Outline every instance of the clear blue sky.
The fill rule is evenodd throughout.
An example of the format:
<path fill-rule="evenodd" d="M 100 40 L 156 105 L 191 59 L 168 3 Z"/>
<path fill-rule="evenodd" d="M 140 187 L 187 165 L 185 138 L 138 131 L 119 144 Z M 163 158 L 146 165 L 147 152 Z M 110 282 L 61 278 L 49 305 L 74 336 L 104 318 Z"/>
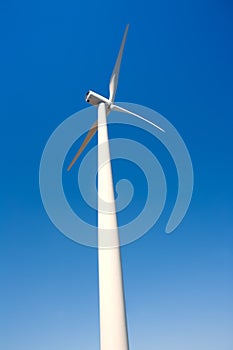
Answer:
<path fill-rule="evenodd" d="M 233 6 L 230 1 L 183 1 L 114 1 L 45 1 L 35 2 L 23 0 L 19 2 L 9 0 L 1 3 L 0 33 L 1 37 L 1 164 L 1 220 L 0 243 L 0 348 L 6 350 L 55 350 L 98 349 L 98 318 L 97 251 L 74 243 L 61 234 L 50 222 L 41 202 L 38 182 L 39 164 L 43 149 L 51 133 L 68 116 L 85 107 L 84 94 L 90 88 L 107 95 L 108 82 L 126 23 L 130 25 L 116 100 L 136 103 L 147 106 L 166 116 L 182 135 L 192 157 L 195 179 L 193 199 L 185 219 L 172 235 L 165 235 L 166 213 L 147 235 L 122 250 L 130 345 L 133 350 L 155 349 L 162 350 L 229 350 L 233 348 L 232 330 L 233 326 L 233 237 L 232 201 L 233 195 L 232 139 L 233 125 Z M 171 185 L 170 198 L 174 198 L 175 191 Z M 166 164 L 166 159 L 160 161 Z"/>

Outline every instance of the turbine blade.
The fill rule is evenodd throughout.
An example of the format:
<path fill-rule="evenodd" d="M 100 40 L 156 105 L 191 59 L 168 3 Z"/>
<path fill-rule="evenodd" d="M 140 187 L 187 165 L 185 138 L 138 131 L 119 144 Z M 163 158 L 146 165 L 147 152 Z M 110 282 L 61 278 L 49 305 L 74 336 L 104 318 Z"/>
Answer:
<path fill-rule="evenodd" d="M 126 27 L 124 35 L 122 41 L 121 45 L 116 62 L 113 70 L 112 75 L 110 79 L 109 88 L 109 94 L 110 92 L 109 98 L 110 102 L 112 102 L 114 101 L 118 83 L 118 80 L 120 68 L 123 52 L 127 34 L 128 33 L 129 23 Z"/>
<path fill-rule="evenodd" d="M 134 116 L 152 125 L 158 129 L 163 132 L 166 132 L 163 129 L 149 120 L 148 120 L 145 118 L 133 112 L 127 110 L 123 108 L 113 104 L 110 106 L 111 110 L 113 110 L 129 114 Z"/>
<path fill-rule="evenodd" d="M 73 159 L 67 169 L 69 171 L 75 163 L 89 142 L 95 134 L 98 128 L 98 122 L 96 121 L 92 126 L 89 131 L 81 146 Z"/>

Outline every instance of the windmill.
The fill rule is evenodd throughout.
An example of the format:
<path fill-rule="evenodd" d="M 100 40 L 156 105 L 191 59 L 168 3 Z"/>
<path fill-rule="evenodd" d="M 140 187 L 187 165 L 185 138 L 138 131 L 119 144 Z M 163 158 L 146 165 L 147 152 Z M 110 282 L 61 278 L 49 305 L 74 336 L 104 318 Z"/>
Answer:
<path fill-rule="evenodd" d="M 141 119 L 157 128 L 163 133 L 164 130 L 150 121 L 139 115 L 114 104 L 121 62 L 129 25 L 127 25 L 115 65 L 110 79 L 109 88 L 109 98 L 106 98 L 92 91 L 88 91 L 86 95 L 86 101 L 98 109 L 98 120 L 93 124 L 88 133 L 80 148 L 71 162 L 68 168 L 69 171 L 94 135 L 98 130 L 98 254 L 99 288 L 100 331 L 100 346 L 101 350 L 129 350 L 123 285 L 121 261 L 120 248 L 114 195 L 112 174 L 110 153 L 108 136 L 107 117 L 112 110 L 129 114 Z"/>

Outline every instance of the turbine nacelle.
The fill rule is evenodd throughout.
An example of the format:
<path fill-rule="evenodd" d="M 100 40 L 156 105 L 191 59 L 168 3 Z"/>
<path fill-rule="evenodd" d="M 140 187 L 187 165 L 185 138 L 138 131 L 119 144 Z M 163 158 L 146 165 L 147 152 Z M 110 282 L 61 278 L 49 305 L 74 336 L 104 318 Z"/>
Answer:
<path fill-rule="evenodd" d="M 101 103 L 105 103 L 108 106 L 110 106 L 111 103 L 110 100 L 90 90 L 86 93 L 85 98 L 86 102 L 87 102 L 92 105 L 96 107 Z"/>

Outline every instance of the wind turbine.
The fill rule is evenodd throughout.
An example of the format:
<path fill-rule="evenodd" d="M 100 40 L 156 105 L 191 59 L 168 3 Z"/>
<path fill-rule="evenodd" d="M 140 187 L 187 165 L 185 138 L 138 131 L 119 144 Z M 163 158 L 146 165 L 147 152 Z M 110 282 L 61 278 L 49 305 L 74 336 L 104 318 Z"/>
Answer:
<path fill-rule="evenodd" d="M 110 153 L 108 136 L 107 119 L 108 114 L 113 110 L 129 114 L 143 120 L 164 132 L 164 130 L 150 121 L 139 115 L 114 104 L 121 62 L 129 25 L 127 24 L 115 65 L 110 79 L 109 88 L 109 98 L 106 98 L 92 91 L 88 91 L 86 95 L 86 101 L 92 105 L 96 106 L 98 110 L 98 119 L 91 127 L 86 137 L 77 153 L 69 165 L 68 170 L 70 170 L 84 149 L 98 130 L 98 262 L 99 284 L 100 335 L 100 350 L 129 350 L 124 294 L 119 238 L 116 213 L 113 184 Z"/>

